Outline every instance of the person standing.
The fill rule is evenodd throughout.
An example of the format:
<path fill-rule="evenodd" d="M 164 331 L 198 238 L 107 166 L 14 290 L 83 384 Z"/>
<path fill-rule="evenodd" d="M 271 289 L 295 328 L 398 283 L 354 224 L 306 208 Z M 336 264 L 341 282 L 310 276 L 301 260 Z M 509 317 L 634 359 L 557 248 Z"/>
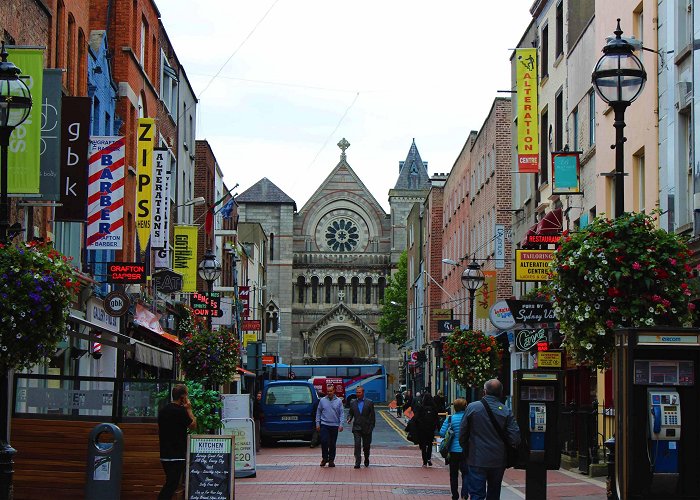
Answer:
<path fill-rule="evenodd" d="M 413 403 L 413 399 L 411 390 L 407 390 L 404 395 L 404 403 L 402 409 L 405 411 L 410 408 L 412 409 Z"/>
<path fill-rule="evenodd" d="M 328 384 L 326 396 L 322 398 L 319 402 L 316 414 L 316 429 L 320 433 L 320 437 L 322 452 L 322 460 L 319 466 L 324 467 L 327 463 L 329 467 L 335 467 L 336 445 L 338 432 L 342 432 L 343 428 L 342 424 L 343 416 L 343 405 L 341 400 L 335 396 L 335 386 Z"/>
<path fill-rule="evenodd" d="M 499 426 L 503 429 L 508 441 L 511 446 L 517 446 L 521 439 L 519 427 L 510 410 L 501 401 L 503 387 L 501 382 L 496 379 L 491 379 L 484 384 L 484 397 L 479 401 L 474 401 L 468 405 L 460 426 L 459 442 L 463 449 L 468 449 L 467 464 L 469 469 L 468 480 L 468 491 L 472 500 L 496 500 L 500 498 L 501 485 L 506 466 L 506 451 L 505 444 L 499 433 L 495 428 L 487 411 L 485 405 L 489 406 Z"/>
<path fill-rule="evenodd" d="M 363 451 L 364 453 L 364 463 L 365 467 L 369 467 L 370 448 L 372 437 L 372 433 L 375 426 L 375 412 L 372 400 L 364 397 L 364 387 L 360 386 L 356 390 L 356 394 L 357 398 L 351 402 L 349 410 L 348 424 L 352 423 L 352 431 L 354 438 L 354 443 L 355 469 L 359 469 Z"/>
<path fill-rule="evenodd" d="M 158 412 L 159 443 L 161 464 L 165 472 L 166 480 L 158 496 L 158 500 L 171 500 L 184 474 L 186 462 L 187 436 L 187 430 L 196 428 L 196 419 L 192 411 L 191 403 L 188 397 L 188 388 L 183 384 L 176 384 L 171 391 L 171 402 L 167 404 Z"/>
<path fill-rule="evenodd" d="M 262 419 L 264 418 L 261 401 L 262 399 L 262 391 L 257 391 L 255 399 L 253 401 L 253 416 L 255 427 L 255 442 L 256 452 L 260 452 L 261 443 L 260 428 Z"/>
<path fill-rule="evenodd" d="M 418 444 L 422 454 L 423 466 L 432 466 L 432 450 L 438 418 L 437 412 L 433 398 L 427 391 L 414 407 L 414 411 L 416 426 Z"/>
<path fill-rule="evenodd" d="M 434 399 L 435 405 L 438 412 L 439 413 L 445 412 L 446 410 L 445 405 L 446 401 L 442 390 L 438 390 L 436 394 L 433 399 Z"/>
<path fill-rule="evenodd" d="M 396 404 L 397 418 L 399 418 L 402 416 L 404 399 L 403 401 L 403 394 L 401 391 L 397 391 L 395 396 L 396 400 Z"/>
<path fill-rule="evenodd" d="M 451 491 L 453 500 L 464 499 L 468 499 L 468 470 L 466 461 L 466 457 L 460 444 L 458 437 L 462 420 L 465 414 L 465 409 L 467 405 L 467 401 L 461 397 L 453 401 L 454 413 L 446 418 L 438 434 L 442 437 L 446 435 L 448 428 L 452 428 L 453 436 L 449 449 L 449 460 L 450 482 Z M 459 487 L 459 475 L 461 471 L 462 479 L 461 498 Z"/>

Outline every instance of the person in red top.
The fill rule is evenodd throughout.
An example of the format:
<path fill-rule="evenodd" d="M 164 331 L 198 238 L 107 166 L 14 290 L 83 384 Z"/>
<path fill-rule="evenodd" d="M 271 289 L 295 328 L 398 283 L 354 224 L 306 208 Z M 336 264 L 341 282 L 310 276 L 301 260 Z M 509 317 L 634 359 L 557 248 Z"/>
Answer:
<path fill-rule="evenodd" d="M 187 430 L 196 428 L 196 419 L 193 413 L 190 401 L 188 397 L 188 388 L 183 384 L 176 384 L 171 391 L 172 401 L 159 410 L 158 418 L 160 453 L 160 460 L 166 476 L 166 480 L 158 496 L 158 500 L 171 500 L 184 474 L 186 462 Z"/>

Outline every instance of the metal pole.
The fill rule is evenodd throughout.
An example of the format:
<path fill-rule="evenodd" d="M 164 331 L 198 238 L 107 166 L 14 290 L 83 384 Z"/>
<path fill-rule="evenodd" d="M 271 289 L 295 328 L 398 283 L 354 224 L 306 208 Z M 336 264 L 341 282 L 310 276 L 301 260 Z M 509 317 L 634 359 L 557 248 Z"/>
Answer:
<path fill-rule="evenodd" d="M 469 329 L 474 330 L 473 323 L 474 301 L 474 299 L 476 290 L 469 289 L 470 304 L 469 305 Z"/>
<path fill-rule="evenodd" d="M 615 118 L 614 125 L 616 131 L 615 154 L 615 218 L 622 216 L 624 212 L 624 144 L 625 140 L 624 133 L 625 124 L 624 119 L 625 109 L 630 104 L 623 102 L 613 104 Z"/>
<path fill-rule="evenodd" d="M 8 188 L 8 151 L 10 136 L 13 128 L 8 127 L 0 127 L 0 243 L 5 243 L 7 238 L 7 232 L 9 225 L 9 211 Z"/>
<path fill-rule="evenodd" d="M 207 327 L 210 332 L 212 328 L 212 318 L 211 320 L 212 310 L 211 305 L 212 297 L 213 281 L 207 280 L 208 289 L 207 310 Z"/>

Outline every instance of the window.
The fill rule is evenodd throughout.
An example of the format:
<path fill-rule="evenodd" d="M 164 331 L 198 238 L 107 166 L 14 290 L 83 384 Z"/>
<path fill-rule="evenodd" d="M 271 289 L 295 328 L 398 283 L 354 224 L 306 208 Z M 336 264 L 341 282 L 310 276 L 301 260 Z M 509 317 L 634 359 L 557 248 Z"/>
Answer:
<path fill-rule="evenodd" d="M 68 26 L 66 40 L 65 44 L 66 48 L 66 59 L 65 63 L 66 65 L 67 87 L 70 93 L 75 94 L 73 85 L 75 81 L 74 60 L 74 47 L 75 27 L 75 20 L 72 14 L 69 14 L 68 19 Z"/>
<path fill-rule="evenodd" d="M 145 70 L 146 45 L 146 42 L 148 34 L 148 27 L 145 19 L 142 19 L 141 26 L 140 46 L 139 53 L 139 60 L 142 66 Z"/>
<path fill-rule="evenodd" d="M 93 96 L 92 117 L 92 135 L 100 135 L 100 119 L 101 115 L 100 110 L 100 102 L 97 96 Z"/>
<path fill-rule="evenodd" d="M 331 302 L 332 283 L 332 279 L 330 276 L 326 276 L 324 280 L 325 304 L 330 304 Z"/>
<path fill-rule="evenodd" d="M 283 405 L 285 406 L 291 404 L 311 404 L 313 401 L 311 391 L 308 386 L 300 385 L 281 385 L 277 386 L 270 386 L 266 394 L 265 404 L 270 405 Z"/>
<path fill-rule="evenodd" d="M 172 112 L 175 108 L 177 103 L 177 75 L 175 71 L 168 62 L 164 53 L 161 53 L 161 63 L 162 67 L 161 74 L 161 99 L 172 116 Z"/>
<path fill-rule="evenodd" d="M 633 27 L 634 35 L 639 41 L 642 46 L 644 45 L 644 36 L 643 23 L 644 19 L 643 12 L 643 2 L 640 3 L 633 13 L 633 21 L 634 25 Z M 644 50 L 639 50 L 637 54 L 640 60 L 643 63 Z"/>
<path fill-rule="evenodd" d="M 636 201 L 636 211 L 641 212 L 645 212 L 645 198 L 646 194 L 645 187 L 645 160 L 644 147 L 639 152 L 635 154 L 634 159 L 635 192 L 637 200 Z"/>
<path fill-rule="evenodd" d="M 541 65 L 541 80 L 548 76 L 548 25 L 545 25 L 542 30 L 541 35 L 540 53 Z"/>
<path fill-rule="evenodd" d="M 371 304 L 372 290 L 372 278 L 370 277 L 366 277 L 365 280 L 365 304 Z"/>
<path fill-rule="evenodd" d="M 563 54 L 563 48 L 564 36 L 563 32 L 564 28 L 563 17 L 563 1 L 560 1 L 556 8 L 556 58 Z"/>
<path fill-rule="evenodd" d="M 386 286 L 386 279 L 382 277 L 378 279 L 378 303 L 383 304 L 384 302 L 384 294 Z"/>
<path fill-rule="evenodd" d="M 270 261 L 274 260 L 274 246 L 275 238 L 274 233 L 270 233 L 269 242 L 269 248 L 270 246 L 269 255 Z"/>
<path fill-rule="evenodd" d="M 314 275 L 311 279 L 312 299 L 312 303 L 316 304 L 318 301 L 319 278 L 315 276 Z"/>
<path fill-rule="evenodd" d="M 304 276 L 300 276 L 297 280 L 297 300 L 300 304 L 304 303 L 305 289 L 306 285 Z"/>
<path fill-rule="evenodd" d="M 591 90 L 588 96 L 589 125 L 589 147 L 592 147 L 595 143 L 595 124 L 596 126 L 595 117 L 595 94 L 593 90 Z"/>
<path fill-rule="evenodd" d="M 340 298 L 344 297 L 345 291 L 346 279 L 342 276 L 338 278 L 338 284 L 339 298 Z"/>
<path fill-rule="evenodd" d="M 563 151 L 563 92 L 561 89 L 555 98 L 555 151 Z"/>
<path fill-rule="evenodd" d="M 545 110 L 542 114 L 540 121 L 540 148 L 541 152 L 540 165 L 540 183 L 544 184 L 548 182 L 548 174 L 549 142 L 548 131 L 549 127 L 548 118 L 548 112 Z"/>
<path fill-rule="evenodd" d="M 351 281 L 352 304 L 357 304 L 358 302 L 358 294 L 359 282 L 359 278 L 355 277 L 353 277 Z"/>
<path fill-rule="evenodd" d="M 578 106 L 573 110 L 572 117 L 573 141 L 573 150 L 578 152 L 579 148 L 579 119 Z"/>

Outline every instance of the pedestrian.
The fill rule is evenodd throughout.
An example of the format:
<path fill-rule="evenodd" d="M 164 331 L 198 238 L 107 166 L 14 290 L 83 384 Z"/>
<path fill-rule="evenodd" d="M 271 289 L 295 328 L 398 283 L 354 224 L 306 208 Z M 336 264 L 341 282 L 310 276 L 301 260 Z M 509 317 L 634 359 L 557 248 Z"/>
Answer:
<path fill-rule="evenodd" d="M 171 500 L 184 475 L 186 462 L 187 440 L 187 429 L 196 429 L 196 419 L 192 411 L 191 403 L 188 397 L 188 388 L 183 384 L 176 384 L 171 391 L 171 401 L 159 410 L 158 417 L 159 444 L 161 464 L 164 470 L 166 479 L 158 497 L 159 500 Z"/>
<path fill-rule="evenodd" d="M 438 412 L 439 413 L 445 412 L 445 405 L 446 401 L 442 390 L 438 390 L 436 394 L 433 399 Z"/>
<path fill-rule="evenodd" d="M 465 409 L 467 405 L 467 401 L 461 397 L 453 401 L 454 413 L 447 418 L 440 429 L 439 435 L 444 438 L 449 427 L 451 428 L 454 436 L 451 441 L 449 449 L 449 461 L 450 483 L 451 491 L 453 500 L 464 499 L 468 499 L 468 471 L 466 457 L 457 437 L 459 434 L 461 422 L 465 414 Z M 462 480 L 461 497 L 459 486 L 459 475 L 461 471 Z"/>
<path fill-rule="evenodd" d="M 479 401 L 474 401 L 468 405 L 460 426 L 459 441 L 463 449 L 467 449 L 468 481 L 468 492 L 472 500 L 496 500 L 500 498 L 501 485 L 506 466 L 506 448 L 500 434 L 494 426 L 485 405 L 489 407 L 499 426 L 503 429 L 508 441 L 511 446 L 517 446 L 521 440 L 519 428 L 510 410 L 501 401 L 503 387 L 501 382 L 496 379 L 491 379 L 484 384 L 484 397 Z"/>
<path fill-rule="evenodd" d="M 402 409 L 404 410 L 404 413 L 408 408 L 412 408 L 413 404 L 413 399 L 411 390 L 407 390 L 404 395 L 404 401 Z"/>
<path fill-rule="evenodd" d="M 403 401 L 403 395 L 401 391 L 397 391 L 395 396 L 396 400 L 396 404 L 397 418 L 399 418 L 402 416 L 404 399 Z"/>
<path fill-rule="evenodd" d="M 417 404 L 415 404 L 413 409 L 415 417 L 418 444 L 421 451 L 423 466 L 432 466 L 432 449 L 438 417 L 436 408 L 432 396 L 426 392 L 421 398 Z"/>
<path fill-rule="evenodd" d="M 324 467 L 327 463 L 329 467 L 335 467 L 336 445 L 338 432 L 342 432 L 343 428 L 342 424 L 343 418 L 343 405 L 341 400 L 335 396 L 335 386 L 330 383 L 327 387 L 326 396 L 320 399 L 316 415 L 316 430 L 320 433 L 320 437 L 322 452 L 322 460 L 319 466 Z"/>
<path fill-rule="evenodd" d="M 261 442 L 260 429 L 261 423 L 264 417 L 261 404 L 262 396 L 262 391 L 257 391 L 255 399 L 253 401 L 253 416 L 255 428 L 255 440 L 256 452 L 260 452 Z"/>
<path fill-rule="evenodd" d="M 363 451 L 364 453 L 364 463 L 365 467 L 369 467 L 370 448 L 372 437 L 372 433 L 375 426 L 375 414 L 374 405 L 372 400 L 364 397 L 364 387 L 358 386 L 356 390 L 356 394 L 357 398 L 352 401 L 349 409 L 348 424 L 352 423 L 352 431 L 354 439 L 354 443 L 355 469 L 359 469 Z"/>

